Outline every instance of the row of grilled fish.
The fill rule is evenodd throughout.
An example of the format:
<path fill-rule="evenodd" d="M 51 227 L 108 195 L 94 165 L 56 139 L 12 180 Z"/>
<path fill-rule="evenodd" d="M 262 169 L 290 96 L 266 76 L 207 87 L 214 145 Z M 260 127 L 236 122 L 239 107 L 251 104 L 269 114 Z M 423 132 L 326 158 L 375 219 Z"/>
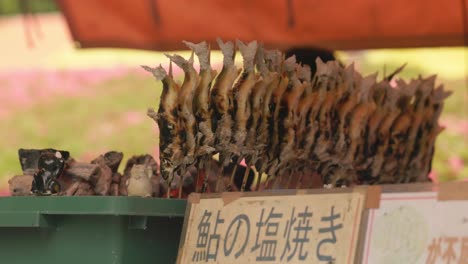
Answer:
<path fill-rule="evenodd" d="M 161 174 L 165 180 L 171 182 L 175 174 L 183 175 L 188 167 L 194 165 L 200 169 L 217 153 L 224 167 L 230 162 L 237 163 L 244 159 L 248 166 L 254 166 L 259 173 L 266 173 L 270 179 L 286 177 L 291 174 L 311 169 L 321 175 L 323 182 L 330 185 L 353 184 L 397 183 L 425 181 L 430 170 L 436 136 L 442 131 L 437 121 L 442 110 L 444 99 L 451 93 L 444 90 L 442 86 L 435 87 L 435 76 L 424 79 L 420 77 L 409 82 L 398 80 L 391 86 L 392 76 L 377 82 L 377 75 L 362 77 L 352 65 L 344 67 L 335 61 L 325 63 L 317 59 L 317 72 L 311 77 L 310 67 L 297 64 L 294 56 L 286 59 L 281 52 L 266 50 L 255 41 L 245 44 L 240 41 L 224 42 L 217 40 L 224 57 L 222 70 L 219 74 L 210 66 L 210 48 L 205 41 L 198 44 L 184 42 L 193 52 L 189 60 L 177 55 L 168 56 L 170 60 L 169 73 L 161 66 L 154 68 L 142 66 L 164 84 L 158 111 L 149 108 L 148 113 L 158 124 L 160 131 L 160 160 Z M 174 81 L 172 74 L 172 63 L 184 70 L 184 79 L 181 85 Z M 243 59 L 243 68 L 238 68 L 234 62 L 237 47 Z M 197 55 L 200 66 L 199 72 L 194 68 L 193 53 Z"/>

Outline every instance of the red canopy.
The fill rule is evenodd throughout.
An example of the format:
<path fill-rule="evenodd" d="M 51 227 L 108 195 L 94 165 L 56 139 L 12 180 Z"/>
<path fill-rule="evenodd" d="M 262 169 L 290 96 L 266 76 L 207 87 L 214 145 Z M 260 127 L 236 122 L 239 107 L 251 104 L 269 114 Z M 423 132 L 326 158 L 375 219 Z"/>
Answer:
<path fill-rule="evenodd" d="M 468 0 L 330 0 L 323 1 L 301 0 L 237 0 L 233 1 L 211 0 L 69 0 L 57 0 L 64 13 L 69 25 L 74 39 L 80 43 L 82 47 L 112 47 L 163 50 L 173 50 L 185 47 L 180 44 L 182 40 L 214 42 L 217 37 L 224 39 L 258 40 L 263 42 L 267 47 L 286 48 L 293 46 L 312 46 L 343 50 L 349 49 L 445 46 L 466 46 L 468 42 Z"/>

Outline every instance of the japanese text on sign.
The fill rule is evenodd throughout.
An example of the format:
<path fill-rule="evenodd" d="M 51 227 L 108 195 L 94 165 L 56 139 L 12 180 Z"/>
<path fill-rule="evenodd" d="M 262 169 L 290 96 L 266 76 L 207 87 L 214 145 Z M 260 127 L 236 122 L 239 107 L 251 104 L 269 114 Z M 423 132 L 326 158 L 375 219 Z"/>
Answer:
<path fill-rule="evenodd" d="M 363 201 L 362 194 L 358 193 L 285 196 L 242 197 L 224 206 L 223 199 L 201 199 L 199 203 L 192 204 L 190 216 L 179 262 L 182 263 L 308 263 L 312 260 L 316 263 L 353 263 Z"/>
<path fill-rule="evenodd" d="M 400 193 L 384 193 L 381 197 L 380 208 L 371 210 L 369 214 L 369 219 L 367 226 L 365 248 L 362 264 L 378 263 L 394 263 L 437 264 L 441 263 L 454 264 L 468 264 L 468 204 L 465 200 L 443 201 L 437 200 L 437 192 L 402 192 Z"/>
<path fill-rule="evenodd" d="M 452 237 L 446 236 L 441 237 L 433 238 L 430 244 L 427 248 L 427 254 L 426 263 L 430 264 L 443 263 L 453 263 L 468 264 L 468 236 L 464 237 L 458 237 L 454 236 Z"/>

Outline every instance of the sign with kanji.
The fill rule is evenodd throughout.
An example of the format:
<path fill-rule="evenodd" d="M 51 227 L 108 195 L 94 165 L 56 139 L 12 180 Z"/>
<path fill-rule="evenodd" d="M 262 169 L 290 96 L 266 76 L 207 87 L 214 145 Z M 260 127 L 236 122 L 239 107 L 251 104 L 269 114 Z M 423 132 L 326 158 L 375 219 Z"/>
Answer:
<path fill-rule="evenodd" d="M 351 192 L 313 194 L 309 193 L 279 195 L 263 194 L 248 195 L 237 193 L 222 194 L 217 197 L 207 197 L 189 198 L 189 206 L 178 258 L 178 263 L 184 264 L 193 263 L 325 263 L 355 263 L 356 250 L 361 218 L 365 201 L 365 193 Z"/>
<path fill-rule="evenodd" d="M 362 264 L 383 263 L 395 263 L 434 264 L 438 263 L 457 264 L 468 264 L 468 201 L 462 200 L 453 200 L 441 201 L 437 192 L 432 191 L 419 192 L 382 193 L 379 209 L 373 209 L 369 211 Z"/>

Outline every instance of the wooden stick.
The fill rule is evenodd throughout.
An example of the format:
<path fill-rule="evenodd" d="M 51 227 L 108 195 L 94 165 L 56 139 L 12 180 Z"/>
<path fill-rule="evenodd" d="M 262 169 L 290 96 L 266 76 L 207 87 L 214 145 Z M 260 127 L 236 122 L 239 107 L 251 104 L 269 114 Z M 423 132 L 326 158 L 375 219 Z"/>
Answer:
<path fill-rule="evenodd" d="M 197 167 L 196 165 L 197 171 L 197 181 L 195 184 L 195 192 L 199 193 L 201 190 L 205 178 L 203 177 L 204 173 L 202 172 L 206 171 L 206 164 L 205 159 L 201 159 Z"/>
<path fill-rule="evenodd" d="M 197 168 L 197 179 L 196 183 L 195 190 L 196 193 L 200 193 L 202 188 L 203 188 L 204 180 L 205 171 L 207 171 L 203 168 Z"/>
<path fill-rule="evenodd" d="M 304 174 L 305 174 L 303 170 L 301 172 L 300 170 L 300 175 L 296 184 L 296 189 L 299 189 L 302 185 L 302 181 Z"/>
<path fill-rule="evenodd" d="M 169 178 L 171 178 L 171 181 L 168 182 L 168 187 L 166 197 L 168 199 L 172 198 L 170 197 L 171 195 L 170 196 L 172 186 L 170 185 L 172 185 L 172 181 L 174 177 L 174 175 L 172 175 L 173 176 Z M 174 172 L 172 172 L 173 174 L 174 174 Z"/>
<path fill-rule="evenodd" d="M 222 187 L 220 186 L 222 181 L 223 181 L 223 177 L 225 168 L 223 165 L 223 169 L 222 167 L 221 172 L 216 179 L 216 183 L 215 192 L 219 192 L 219 189 Z M 222 166 L 222 163 L 221 164 Z"/>
<path fill-rule="evenodd" d="M 211 168 L 212 164 L 213 161 L 211 157 L 207 157 L 205 161 L 204 168 L 204 175 L 203 184 L 202 184 L 200 192 L 203 193 L 207 191 L 209 178 L 209 173 L 211 172 Z"/>
<path fill-rule="evenodd" d="M 275 175 L 274 181 L 271 187 L 272 189 L 277 187 L 278 185 L 280 189 L 281 187 L 281 185 L 282 175 L 277 175 L 279 174 Z"/>
<path fill-rule="evenodd" d="M 185 175 L 184 173 L 181 177 L 180 175 L 180 183 L 178 197 L 180 199 L 182 198 L 182 194 L 184 179 L 184 175 Z"/>
<path fill-rule="evenodd" d="M 255 191 L 259 191 L 260 189 L 261 183 L 263 172 L 257 171 L 258 173 L 258 177 L 257 182 L 255 187 Z M 256 163 L 257 159 L 256 157 L 251 163 L 254 164 Z"/>
<path fill-rule="evenodd" d="M 258 174 L 257 177 L 257 181 L 255 185 L 255 191 L 259 191 L 258 190 L 260 187 L 260 183 L 262 179 L 262 173 L 258 171 L 255 169 L 256 170 Z M 255 164 L 257 161 L 257 156 L 255 155 L 250 161 L 249 163 L 252 164 Z M 253 166 L 255 165 L 251 165 Z"/>
<path fill-rule="evenodd" d="M 246 185 L 248 177 L 250 170 L 250 166 L 247 165 L 246 168 L 245 175 L 244 173 L 243 180 L 241 188 L 241 192 L 244 192 Z"/>
<path fill-rule="evenodd" d="M 255 183 L 255 187 L 254 185 L 255 191 L 258 191 L 260 184 L 262 176 L 259 172 L 257 176 L 257 181 Z M 255 178 L 254 179 L 255 181 Z"/>
<path fill-rule="evenodd" d="M 291 180 L 294 175 L 293 171 L 296 171 L 291 169 L 290 172 L 289 178 L 288 178 L 286 186 L 286 189 L 290 189 L 289 188 L 291 181 Z"/>
<path fill-rule="evenodd" d="M 221 170 L 221 171 L 216 179 L 216 183 L 215 192 L 219 192 L 220 187 L 221 189 L 221 184 L 223 181 L 224 172 L 226 168 L 226 167 L 223 166 Z"/>
<path fill-rule="evenodd" d="M 234 183 L 234 180 L 237 169 L 239 165 L 240 164 L 236 163 L 231 174 L 229 184 L 227 190 L 228 188 L 228 191 L 232 190 L 232 187 Z"/>
<path fill-rule="evenodd" d="M 268 187 L 268 185 L 272 178 L 269 174 L 266 174 L 267 176 L 264 184 L 263 185 L 262 189 L 260 190 L 261 185 L 259 185 L 258 191 L 264 190 L 264 189 Z"/>

